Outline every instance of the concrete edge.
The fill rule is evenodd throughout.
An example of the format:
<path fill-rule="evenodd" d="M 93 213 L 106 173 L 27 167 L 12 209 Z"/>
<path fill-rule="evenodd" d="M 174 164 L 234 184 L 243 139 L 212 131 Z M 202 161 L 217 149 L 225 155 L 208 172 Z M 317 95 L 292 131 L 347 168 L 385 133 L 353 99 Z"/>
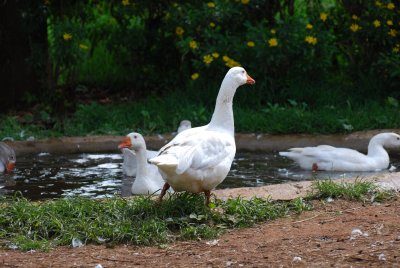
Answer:
<path fill-rule="evenodd" d="M 312 185 L 312 181 L 300 181 L 298 182 L 294 182 L 256 187 L 248 187 L 227 189 L 215 190 L 213 192 L 217 198 L 224 199 L 239 197 L 239 196 L 245 199 L 249 199 L 257 197 L 265 199 L 269 197 L 273 200 L 292 200 L 299 197 L 305 197 L 313 191 Z M 363 177 L 355 177 L 333 180 L 338 183 L 343 182 L 349 183 L 354 182 L 357 180 L 361 180 L 374 182 L 377 186 L 384 190 L 389 190 L 400 191 L 400 173 L 387 173 L 389 174 L 367 176 Z"/>
<path fill-rule="evenodd" d="M 400 129 L 383 129 L 379 130 L 373 130 L 356 132 L 349 134 L 326 135 L 308 134 L 286 134 L 282 135 L 260 134 L 243 134 L 239 133 L 235 135 L 237 151 L 264 152 L 279 151 L 294 147 L 298 147 L 313 146 L 323 144 L 351 148 L 364 152 L 367 150 L 368 143 L 371 137 L 382 132 L 395 132 L 400 133 Z M 87 137 L 72 137 L 52 138 L 30 141 L 6 141 L 16 152 L 17 156 L 22 155 L 46 152 L 53 154 L 88 153 L 102 153 L 119 152 L 118 145 L 124 136 L 89 136 Z M 169 134 L 145 136 L 145 140 L 149 149 L 157 150 L 170 141 L 173 135 Z"/>

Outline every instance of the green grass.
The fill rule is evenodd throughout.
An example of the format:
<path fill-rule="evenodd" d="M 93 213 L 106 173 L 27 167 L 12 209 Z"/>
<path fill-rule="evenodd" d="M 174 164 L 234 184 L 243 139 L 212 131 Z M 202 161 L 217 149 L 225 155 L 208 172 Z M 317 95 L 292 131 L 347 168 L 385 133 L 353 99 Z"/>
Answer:
<path fill-rule="evenodd" d="M 313 183 L 313 189 L 314 191 L 309 198 L 312 199 L 323 199 L 331 197 L 332 198 L 339 198 L 348 200 L 367 201 L 365 200 L 377 201 L 381 201 L 390 199 L 394 195 L 390 192 L 386 191 L 382 191 L 372 182 L 359 179 L 354 182 L 340 182 L 334 181 L 330 180 L 318 180 Z"/>
<path fill-rule="evenodd" d="M 141 197 L 126 199 L 115 197 L 110 199 L 98 200 L 79 198 L 70 198 L 39 202 L 32 202 L 20 197 L 2 200 L 0 215 L 0 242 L 5 247 L 15 246 L 22 250 L 38 249 L 45 250 L 57 245 L 70 245 L 73 239 L 79 239 L 85 243 L 104 243 L 108 245 L 114 245 L 120 243 L 129 243 L 139 245 L 160 245 L 178 240 L 199 239 L 210 239 L 216 237 L 226 229 L 247 227 L 261 221 L 271 220 L 293 213 L 297 213 L 310 208 L 301 200 L 285 203 L 255 198 L 250 200 L 245 200 L 238 198 L 225 201 L 215 200 L 213 209 L 205 208 L 203 199 L 200 195 L 184 194 L 174 194 L 157 206 L 150 197 Z"/>
<path fill-rule="evenodd" d="M 257 223 L 272 220 L 294 214 L 298 214 L 312 209 L 311 200 L 322 199 L 329 197 L 360 201 L 385 201 L 394 196 L 389 192 L 381 191 L 371 182 L 360 180 L 350 183 L 336 183 L 330 180 L 315 181 L 313 185 L 314 192 L 307 199 L 297 198 L 289 202 L 275 201 L 268 199 L 253 198 L 248 201 L 239 197 L 226 200 L 214 199 L 211 209 L 205 206 L 202 195 L 183 193 L 176 193 L 164 199 L 161 204 L 156 204 L 152 198 L 144 196 L 126 199 L 119 197 L 99 200 L 84 198 L 68 198 L 38 202 L 33 202 L 18 196 L 11 198 L 1 198 L 0 203 L 0 245 L 6 248 L 17 248 L 24 251 L 34 249 L 45 251 L 52 247 L 60 245 L 71 245 L 73 239 L 79 239 L 85 244 L 103 244 L 110 246 L 125 243 L 140 245 L 164 245 L 173 241 L 182 240 L 212 239 L 217 237 L 228 229 L 249 227 Z"/>
<path fill-rule="evenodd" d="M 184 119 L 192 120 L 192 126 L 198 126 L 208 123 L 212 115 L 214 103 L 210 101 L 195 101 L 183 93 L 176 92 L 162 97 L 151 96 L 141 101 L 102 105 L 96 102 L 78 105 L 74 114 L 61 120 L 42 111 L 38 111 L 36 115 L 26 118 L 17 117 L 10 115 L 0 116 L 0 137 L 10 136 L 16 139 L 25 139 L 30 136 L 37 138 L 68 136 L 107 135 L 122 135 L 134 131 L 146 134 L 162 133 L 175 131 L 179 122 Z M 304 102 L 289 100 L 285 104 L 261 103 L 248 106 L 238 101 L 234 106 L 236 132 L 248 133 L 252 132 L 276 134 L 293 133 L 318 133 L 322 134 L 341 133 L 370 129 L 399 128 L 400 124 L 400 110 L 396 99 L 390 98 L 385 101 L 370 101 L 362 103 L 354 104 L 349 101 L 341 104 L 333 105 L 311 106 Z M 52 124 L 42 124 L 45 120 L 53 122 Z M 34 117 L 44 119 L 37 121 L 33 120 Z"/>

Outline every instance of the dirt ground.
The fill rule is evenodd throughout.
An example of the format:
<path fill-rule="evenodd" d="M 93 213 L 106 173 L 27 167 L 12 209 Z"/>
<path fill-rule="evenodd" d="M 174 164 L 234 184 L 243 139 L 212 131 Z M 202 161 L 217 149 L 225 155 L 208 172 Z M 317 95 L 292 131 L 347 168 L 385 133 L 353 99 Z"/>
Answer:
<path fill-rule="evenodd" d="M 214 240 L 178 242 L 161 247 L 147 247 L 124 245 L 108 248 L 96 245 L 88 245 L 80 248 L 58 247 L 46 253 L 40 252 L 24 252 L 9 250 L 0 250 L 0 267 L 148 267 L 400 267 L 400 196 L 392 200 L 381 204 L 368 204 L 339 200 L 331 202 L 314 201 L 314 210 L 302 214 L 263 223 L 250 228 L 231 231 Z"/>

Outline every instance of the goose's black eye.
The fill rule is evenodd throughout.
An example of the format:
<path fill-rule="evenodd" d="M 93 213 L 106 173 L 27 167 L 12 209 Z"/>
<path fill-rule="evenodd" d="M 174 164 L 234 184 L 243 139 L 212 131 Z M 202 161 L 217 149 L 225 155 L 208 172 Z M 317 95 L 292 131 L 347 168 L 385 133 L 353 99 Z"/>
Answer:
<path fill-rule="evenodd" d="M 137 135 L 134 135 L 134 138 L 137 139 Z"/>
<path fill-rule="evenodd" d="M 400 140 L 399 136 L 398 138 L 397 136 L 397 140 Z"/>

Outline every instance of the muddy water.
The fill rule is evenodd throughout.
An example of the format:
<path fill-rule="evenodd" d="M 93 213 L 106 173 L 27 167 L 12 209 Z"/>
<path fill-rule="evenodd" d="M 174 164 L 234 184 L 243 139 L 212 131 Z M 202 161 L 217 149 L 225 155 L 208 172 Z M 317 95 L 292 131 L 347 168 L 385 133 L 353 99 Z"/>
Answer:
<path fill-rule="evenodd" d="M 45 153 L 19 157 L 17 166 L 13 174 L 0 174 L 0 195 L 13 195 L 19 191 L 24 197 L 35 200 L 73 196 L 81 196 L 95 198 L 111 197 L 115 195 L 129 196 L 133 178 L 124 177 L 122 173 L 122 158 L 120 154 L 85 154 L 53 155 Z M 238 153 L 227 178 L 218 188 L 254 187 L 291 181 L 311 180 L 317 178 L 337 178 L 370 175 L 372 173 L 362 173 L 320 172 L 315 175 L 308 171 L 302 171 L 291 161 L 279 156 L 275 153 Z M 400 158 L 393 158 L 393 165 L 400 167 Z"/>

